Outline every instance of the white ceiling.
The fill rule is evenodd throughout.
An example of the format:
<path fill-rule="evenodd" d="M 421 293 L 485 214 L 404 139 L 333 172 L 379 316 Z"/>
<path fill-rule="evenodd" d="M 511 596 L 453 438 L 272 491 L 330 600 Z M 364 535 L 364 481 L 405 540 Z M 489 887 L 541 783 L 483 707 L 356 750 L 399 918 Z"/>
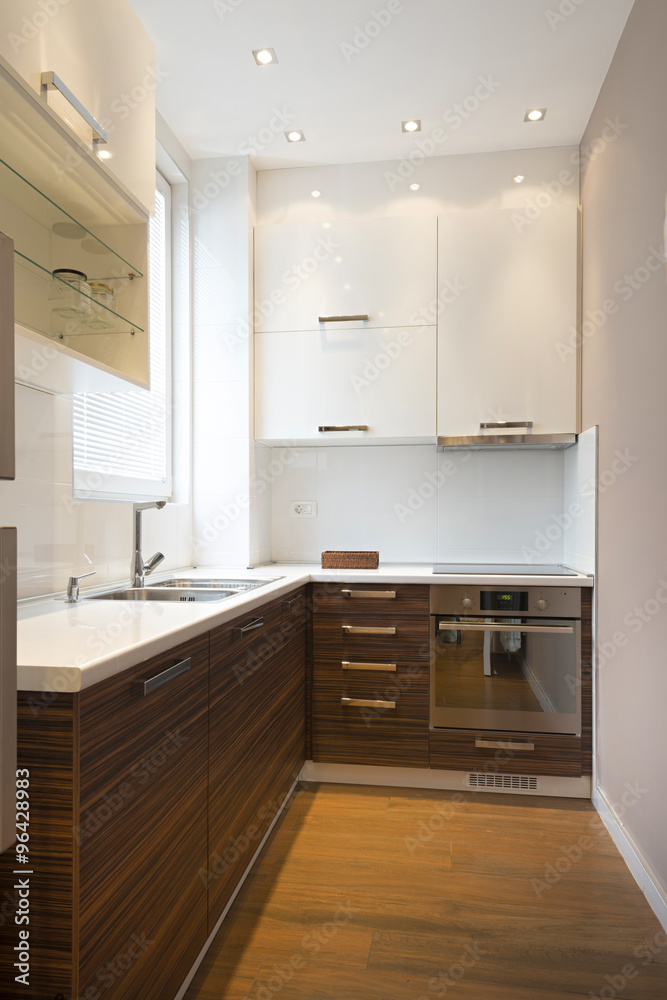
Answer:
<path fill-rule="evenodd" d="M 404 158 L 436 129 L 444 130 L 434 153 L 447 154 L 577 144 L 582 136 L 634 0 L 130 0 L 156 45 L 158 67 L 165 76 L 158 88 L 157 107 L 193 158 L 246 152 L 245 141 L 264 130 L 262 148 L 254 162 L 260 168 Z M 258 68 L 251 50 L 267 46 L 276 49 L 278 64 Z M 546 120 L 535 125 L 522 121 L 528 107 L 548 107 Z M 401 134 L 400 121 L 420 117 L 423 131 L 417 135 Z M 389 24 L 364 32 L 375 12 L 391 12 Z M 282 131 L 289 128 L 303 129 L 307 142 L 289 145 Z M 472 112 L 466 120 L 456 118 L 455 106 L 467 99 Z M 274 117 L 275 108 L 292 116 L 285 126 Z M 474 96 L 481 78 L 489 81 L 493 94 L 483 88 Z"/>

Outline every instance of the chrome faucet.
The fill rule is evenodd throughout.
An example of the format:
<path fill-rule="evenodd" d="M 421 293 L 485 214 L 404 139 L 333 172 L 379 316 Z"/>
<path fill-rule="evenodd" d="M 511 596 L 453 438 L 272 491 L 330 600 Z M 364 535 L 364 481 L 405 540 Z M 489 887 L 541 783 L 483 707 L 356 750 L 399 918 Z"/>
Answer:
<path fill-rule="evenodd" d="M 142 555 L 142 527 L 141 514 L 144 510 L 153 508 L 162 509 L 166 504 L 165 500 L 134 504 L 135 524 L 135 547 L 133 565 L 133 587 L 144 587 L 145 579 L 165 557 L 161 552 L 156 552 L 145 564 Z"/>

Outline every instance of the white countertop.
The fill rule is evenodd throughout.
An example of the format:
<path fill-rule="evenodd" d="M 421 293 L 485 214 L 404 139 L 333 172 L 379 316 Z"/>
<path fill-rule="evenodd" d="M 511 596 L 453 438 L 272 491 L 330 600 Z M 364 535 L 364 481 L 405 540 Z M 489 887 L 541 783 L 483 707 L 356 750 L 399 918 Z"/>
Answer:
<path fill-rule="evenodd" d="M 323 570 L 316 564 L 267 564 L 248 571 L 232 567 L 203 567 L 155 574 L 151 582 L 181 576 L 236 579 L 273 578 L 274 582 L 218 603 L 167 603 L 147 601 L 86 601 L 86 593 L 114 589 L 113 585 L 81 590 L 81 601 L 68 606 L 61 598 L 20 604 L 18 618 L 18 690 L 76 692 L 218 626 L 307 582 L 355 582 L 437 584 L 493 584 L 508 579 L 502 575 L 435 575 L 431 565 L 419 564 L 382 565 L 378 570 Z M 574 576 L 512 576 L 512 584 L 518 586 L 566 586 L 593 587 L 593 577 L 582 574 Z"/>

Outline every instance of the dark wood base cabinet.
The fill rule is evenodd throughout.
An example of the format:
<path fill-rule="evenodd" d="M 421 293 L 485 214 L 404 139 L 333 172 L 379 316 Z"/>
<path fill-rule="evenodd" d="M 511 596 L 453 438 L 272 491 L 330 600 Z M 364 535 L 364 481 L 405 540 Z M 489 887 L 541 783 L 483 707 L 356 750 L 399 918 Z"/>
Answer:
<path fill-rule="evenodd" d="M 576 736 L 443 729 L 430 731 L 430 767 L 436 769 L 471 771 L 487 773 L 574 777 L 582 776 L 582 757 L 581 738 Z"/>
<path fill-rule="evenodd" d="M 0 996 L 11 1000 L 170 1000 L 187 975 L 305 759 L 305 587 L 287 596 L 77 694 L 20 693 L 18 767 L 30 770 L 30 873 L 15 875 L 17 853 L 12 848 L 0 857 Z M 17 910 L 20 878 L 30 878 L 30 972 L 27 983 L 16 981 Z M 266 627 L 251 628 L 261 618 Z"/>
<path fill-rule="evenodd" d="M 314 761 L 388 766 L 429 767 L 429 587 L 424 585 L 313 584 L 312 667 L 312 756 Z"/>

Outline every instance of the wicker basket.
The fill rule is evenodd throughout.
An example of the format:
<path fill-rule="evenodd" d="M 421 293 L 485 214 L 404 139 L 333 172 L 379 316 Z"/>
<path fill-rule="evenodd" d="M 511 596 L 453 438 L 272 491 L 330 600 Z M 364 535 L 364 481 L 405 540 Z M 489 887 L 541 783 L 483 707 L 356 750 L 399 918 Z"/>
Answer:
<path fill-rule="evenodd" d="M 321 553 L 321 567 L 325 569 L 377 569 L 379 564 L 379 551 L 326 551 Z"/>

